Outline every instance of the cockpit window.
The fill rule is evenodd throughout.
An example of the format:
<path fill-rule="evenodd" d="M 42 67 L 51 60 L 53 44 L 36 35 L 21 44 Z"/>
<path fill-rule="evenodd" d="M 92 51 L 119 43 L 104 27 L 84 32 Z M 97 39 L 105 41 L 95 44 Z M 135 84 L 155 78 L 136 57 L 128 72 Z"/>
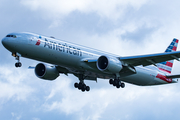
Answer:
<path fill-rule="evenodd" d="M 14 35 L 8 35 L 5 37 L 11 37 L 16 38 L 18 36 Z"/>

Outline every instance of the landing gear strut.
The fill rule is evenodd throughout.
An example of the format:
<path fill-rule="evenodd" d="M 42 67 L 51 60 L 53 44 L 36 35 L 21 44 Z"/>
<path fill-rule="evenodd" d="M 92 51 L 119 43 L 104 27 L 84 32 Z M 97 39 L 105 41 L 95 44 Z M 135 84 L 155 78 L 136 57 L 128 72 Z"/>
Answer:
<path fill-rule="evenodd" d="M 119 87 L 124 88 L 125 86 L 124 82 L 123 84 L 119 79 L 113 79 L 115 80 L 111 79 L 110 78 L 109 83 L 117 88 L 121 88 Z"/>
<path fill-rule="evenodd" d="M 12 57 L 13 55 L 17 61 L 15 64 L 15 67 L 21 67 L 22 65 L 22 63 L 20 61 L 20 55 L 15 54 L 17 53 L 12 53 Z"/>
<path fill-rule="evenodd" d="M 82 75 L 79 75 L 79 78 L 80 82 L 78 83 L 74 83 L 74 87 L 77 88 L 83 92 L 86 91 L 90 91 L 90 87 L 88 86 L 84 83 L 84 78 L 86 78 Z"/>

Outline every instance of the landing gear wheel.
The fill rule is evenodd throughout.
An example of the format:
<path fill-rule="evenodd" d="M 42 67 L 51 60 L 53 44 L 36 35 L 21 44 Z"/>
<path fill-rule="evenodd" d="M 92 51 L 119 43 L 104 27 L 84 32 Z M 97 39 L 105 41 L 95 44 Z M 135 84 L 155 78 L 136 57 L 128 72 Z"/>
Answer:
<path fill-rule="evenodd" d="M 90 91 L 90 87 L 88 86 L 86 86 L 86 91 Z"/>
<path fill-rule="evenodd" d="M 19 62 L 18 65 L 20 68 L 22 66 L 21 62 Z"/>
<path fill-rule="evenodd" d="M 80 91 L 82 88 L 82 83 L 79 83 L 78 88 Z"/>
<path fill-rule="evenodd" d="M 113 82 L 113 79 L 110 79 L 109 82 L 109 84 L 113 84 L 114 80 Z"/>
<path fill-rule="evenodd" d="M 116 79 L 114 81 L 115 86 L 116 85 L 120 82 Z"/>
<path fill-rule="evenodd" d="M 79 84 L 77 83 L 75 83 L 74 86 L 76 88 L 78 88 Z"/>
<path fill-rule="evenodd" d="M 121 83 L 121 87 L 124 88 L 125 87 L 125 83 Z"/>
<path fill-rule="evenodd" d="M 16 64 L 15 62 L 15 67 L 21 67 L 23 65 L 19 62 L 17 62 Z"/>
<path fill-rule="evenodd" d="M 120 85 L 116 85 L 116 88 L 120 88 L 121 86 Z"/>
<path fill-rule="evenodd" d="M 81 89 L 83 93 L 85 90 L 84 88 Z"/>
<path fill-rule="evenodd" d="M 84 84 L 83 83 L 81 90 L 84 92 L 86 89 L 86 85 Z"/>
<path fill-rule="evenodd" d="M 18 67 L 18 63 L 15 63 L 15 67 Z"/>
<path fill-rule="evenodd" d="M 113 82 L 113 86 L 116 86 L 116 84 L 117 83 Z"/>

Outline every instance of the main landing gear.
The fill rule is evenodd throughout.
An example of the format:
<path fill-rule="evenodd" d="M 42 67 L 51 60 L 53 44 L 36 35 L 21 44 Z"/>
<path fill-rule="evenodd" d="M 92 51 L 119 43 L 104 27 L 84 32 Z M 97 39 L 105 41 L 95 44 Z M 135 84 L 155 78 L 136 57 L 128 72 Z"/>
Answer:
<path fill-rule="evenodd" d="M 81 82 L 77 83 L 76 84 L 75 82 L 74 87 L 77 88 L 83 92 L 86 91 L 90 91 L 90 87 L 89 86 L 85 86 L 87 85 Z"/>
<path fill-rule="evenodd" d="M 12 53 L 12 57 L 13 55 L 17 61 L 15 64 L 15 67 L 21 67 L 22 65 L 22 63 L 20 61 L 20 55 L 15 54 L 17 53 Z"/>
<path fill-rule="evenodd" d="M 111 79 L 109 81 L 110 85 L 111 84 L 117 88 L 121 88 L 119 87 L 124 88 L 125 86 L 124 82 L 123 84 L 119 79 L 113 79 L 115 80 Z"/>
<path fill-rule="evenodd" d="M 79 75 L 79 78 L 80 82 L 78 83 L 74 83 L 74 87 L 77 88 L 83 92 L 88 91 L 90 91 L 90 87 L 85 84 L 84 81 L 85 78 L 84 75 Z"/>

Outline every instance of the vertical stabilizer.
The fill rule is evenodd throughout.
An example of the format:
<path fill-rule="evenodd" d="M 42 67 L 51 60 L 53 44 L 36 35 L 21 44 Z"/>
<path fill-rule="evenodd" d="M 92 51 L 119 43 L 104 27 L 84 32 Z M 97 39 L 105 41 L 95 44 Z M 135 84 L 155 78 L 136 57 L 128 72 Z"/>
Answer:
<path fill-rule="evenodd" d="M 157 64 L 157 67 L 161 70 L 166 72 L 171 73 L 173 65 L 174 60 L 172 60 L 163 62 Z M 165 52 L 172 52 L 176 51 L 178 43 L 179 40 L 175 38 L 174 38 L 170 45 L 168 47 Z"/>

